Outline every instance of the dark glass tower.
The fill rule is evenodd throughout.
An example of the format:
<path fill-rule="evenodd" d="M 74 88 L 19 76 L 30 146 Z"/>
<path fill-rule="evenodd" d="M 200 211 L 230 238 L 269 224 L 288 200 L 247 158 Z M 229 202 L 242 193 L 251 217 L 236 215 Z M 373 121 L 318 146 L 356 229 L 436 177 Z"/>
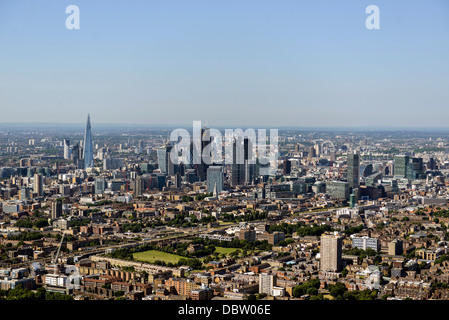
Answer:
<path fill-rule="evenodd" d="M 405 178 L 408 176 L 407 172 L 409 160 L 409 156 L 405 155 L 396 155 L 394 158 L 394 176 Z"/>
<path fill-rule="evenodd" d="M 231 166 L 231 186 L 250 184 L 255 177 L 256 169 L 256 164 L 248 163 L 252 158 L 252 144 L 249 138 L 235 137 L 233 143 L 233 160 Z"/>
<path fill-rule="evenodd" d="M 347 178 L 349 186 L 350 189 L 357 188 L 359 184 L 359 179 L 360 161 L 359 154 L 355 152 L 353 153 L 349 153 L 347 157 Z"/>
<path fill-rule="evenodd" d="M 92 139 L 91 128 L 90 119 L 90 115 L 88 114 L 87 122 L 85 131 L 84 142 L 84 149 L 83 147 L 84 155 L 84 168 L 93 167 L 94 165 L 93 154 Z"/>

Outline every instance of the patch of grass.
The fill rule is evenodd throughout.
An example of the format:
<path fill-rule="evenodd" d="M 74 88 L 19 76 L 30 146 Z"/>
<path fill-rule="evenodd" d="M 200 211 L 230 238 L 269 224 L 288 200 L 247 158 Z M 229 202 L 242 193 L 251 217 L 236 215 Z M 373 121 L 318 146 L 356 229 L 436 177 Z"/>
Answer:
<path fill-rule="evenodd" d="M 163 252 L 155 250 L 150 250 L 148 251 L 140 252 L 136 253 L 133 253 L 133 258 L 138 261 L 147 262 L 151 263 L 157 260 L 164 261 L 167 263 L 170 262 L 175 264 L 176 263 L 183 257 L 173 254 Z"/>
<path fill-rule="evenodd" d="M 228 255 L 233 252 L 239 249 L 240 248 L 231 248 L 219 247 L 215 247 L 216 249 L 215 253 L 216 252 L 218 252 L 220 254 L 224 254 Z"/>
<path fill-rule="evenodd" d="M 191 274 L 196 273 L 200 273 L 204 271 L 203 269 L 200 270 L 198 269 L 194 270 L 192 270 L 188 273 Z"/>

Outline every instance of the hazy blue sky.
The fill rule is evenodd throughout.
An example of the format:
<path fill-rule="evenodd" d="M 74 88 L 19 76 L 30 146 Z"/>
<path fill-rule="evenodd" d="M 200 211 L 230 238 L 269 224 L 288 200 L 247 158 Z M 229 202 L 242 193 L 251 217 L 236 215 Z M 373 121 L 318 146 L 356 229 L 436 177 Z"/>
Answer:
<path fill-rule="evenodd" d="M 132 123 L 191 126 L 193 120 L 208 121 L 210 127 L 228 125 L 259 128 L 266 126 L 449 126 L 449 0 L 340 0 L 153 0 L 140 1 L 60 0 L 0 0 L 0 122 L 84 122 L 89 111 L 93 123 Z M 80 7 L 80 30 L 67 30 L 65 9 L 70 3 Z M 380 30 L 367 30 L 365 8 L 372 3 L 380 8 Z"/>

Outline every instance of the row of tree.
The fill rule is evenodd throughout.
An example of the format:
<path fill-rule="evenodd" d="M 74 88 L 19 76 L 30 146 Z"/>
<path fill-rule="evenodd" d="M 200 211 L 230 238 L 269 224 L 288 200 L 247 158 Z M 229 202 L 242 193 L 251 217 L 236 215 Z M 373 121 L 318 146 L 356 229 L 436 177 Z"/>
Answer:
<path fill-rule="evenodd" d="M 270 232 L 278 231 L 280 232 L 284 232 L 286 236 L 291 236 L 295 231 L 298 236 L 302 237 L 307 236 L 319 236 L 325 232 L 334 230 L 328 225 L 324 225 L 318 226 L 320 225 L 315 224 L 308 226 L 303 222 L 299 222 L 295 224 L 282 223 L 271 225 L 269 229 Z"/>
<path fill-rule="evenodd" d="M 37 229 L 48 226 L 48 219 L 44 218 L 39 218 L 35 220 L 29 219 L 31 218 L 28 218 L 24 219 L 19 219 L 15 224 L 16 227 L 33 228 L 33 227 Z"/>
<path fill-rule="evenodd" d="M 49 292 L 43 287 L 39 288 L 35 291 L 23 287 L 22 285 L 17 285 L 14 289 L 4 290 L 0 290 L 0 300 L 73 300 L 73 298 L 69 295 L 53 292 Z"/>

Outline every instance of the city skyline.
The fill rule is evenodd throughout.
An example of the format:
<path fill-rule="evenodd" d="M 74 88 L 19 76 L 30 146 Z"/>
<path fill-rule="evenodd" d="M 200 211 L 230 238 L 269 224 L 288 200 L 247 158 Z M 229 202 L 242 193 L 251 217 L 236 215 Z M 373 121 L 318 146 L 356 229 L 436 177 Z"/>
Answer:
<path fill-rule="evenodd" d="M 377 302 L 449 300 L 449 84 L 449 0 L 342 0 L 242 0 L 135 0 L 130 2 L 98 0 L 0 0 L 0 107 L 0 305 L 15 300 L 37 305 L 29 309 L 33 314 L 53 311 L 41 308 L 49 301 L 73 301 L 75 306 L 102 300 L 110 306 L 94 308 L 103 318 L 116 307 L 126 310 L 120 301 L 154 308 L 166 317 L 283 316 L 299 313 L 297 307 L 329 309 L 330 314 L 347 314 L 347 303 Z M 397 310 L 416 312 L 413 303 Z"/>
<path fill-rule="evenodd" d="M 29 1 L 2 1 L 1 6 L 0 40 L 5 45 L 0 57 L 7 62 L 0 76 L 3 112 L 2 120 L 6 122 L 29 121 L 82 123 L 82 114 L 89 112 L 100 123 L 134 123 L 138 124 L 184 126 L 186 120 L 206 119 L 218 126 L 278 127 L 283 126 L 320 126 L 445 127 L 445 118 L 449 116 L 447 87 L 448 59 L 448 3 L 443 1 L 404 1 L 392 3 L 384 0 L 375 3 L 380 9 L 381 30 L 368 30 L 365 26 L 367 1 L 350 1 L 343 3 L 328 1 L 318 3 L 285 1 L 280 4 L 268 1 L 240 3 L 233 1 L 208 3 L 201 1 L 162 3 L 141 1 L 131 6 L 116 2 L 96 2 L 76 1 L 80 9 L 81 29 L 68 31 L 65 27 L 67 1 L 59 3 L 44 1 L 38 6 Z M 426 113 L 440 116 L 423 117 Z M 16 109 L 23 111 L 18 118 Z"/>
<path fill-rule="evenodd" d="M 261 163 L 210 165 L 204 162 L 191 166 L 170 162 L 166 136 L 167 130 L 114 129 L 100 133 L 88 114 L 83 142 L 81 129 L 45 127 L 0 133 L 0 186 L 2 237 L 3 244 L 0 260 L 1 286 L 0 299 L 31 299 L 45 295 L 45 300 L 179 300 L 260 300 L 268 302 L 274 300 L 351 300 L 448 300 L 449 289 L 441 284 L 449 273 L 448 193 L 449 189 L 449 135 L 432 132 L 350 132 L 279 130 L 277 152 L 279 158 L 272 171 L 261 170 Z M 242 140 L 243 159 L 250 159 L 251 141 Z M 85 145 L 92 145 L 93 165 L 84 165 L 87 155 Z M 204 130 L 200 153 L 206 155 L 209 134 Z M 231 149 L 239 147 L 235 140 Z"/>

